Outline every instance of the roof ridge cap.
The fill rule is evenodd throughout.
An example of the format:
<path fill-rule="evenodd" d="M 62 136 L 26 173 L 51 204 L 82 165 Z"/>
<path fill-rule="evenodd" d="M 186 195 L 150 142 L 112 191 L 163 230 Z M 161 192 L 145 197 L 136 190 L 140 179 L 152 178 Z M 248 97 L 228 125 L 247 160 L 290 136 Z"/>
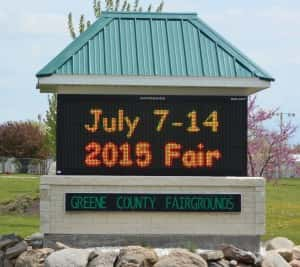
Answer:
<path fill-rule="evenodd" d="M 172 18 L 176 18 L 180 19 L 185 18 L 190 19 L 194 19 L 198 17 L 197 13 L 193 12 L 182 12 L 178 13 L 170 12 L 134 12 L 116 11 L 103 11 L 101 17 L 111 17 L 115 18 L 120 17 L 137 17 L 135 18 L 144 17 L 148 18 L 151 17 L 155 17 Z"/>

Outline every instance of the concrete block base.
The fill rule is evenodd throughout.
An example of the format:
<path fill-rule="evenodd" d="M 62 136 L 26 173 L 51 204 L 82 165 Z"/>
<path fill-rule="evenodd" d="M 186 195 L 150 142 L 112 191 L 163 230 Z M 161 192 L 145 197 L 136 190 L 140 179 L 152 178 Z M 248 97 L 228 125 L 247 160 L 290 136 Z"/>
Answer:
<path fill-rule="evenodd" d="M 258 253 L 260 244 L 260 236 L 236 236 L 214 235 L 201 235 L 197 236 L 193 235 L 93 235 L 77 234 L 79 235 L 71 234 L 45 234 L 45 245 L 48 247 L 54 247 L 56 241 L 61 242 L 72 247 L 78 248 L 101 247 L 119 247 L 131 245 L 138 245 L 157 248 L 174 248 L 178 247 L 190 249 L 200 248 L 207 249 L 218 249 L 221 244 L 232 244 L 242 249 Z"/>
<path fill-rule="evenodd" d="M 222 243 L 232 243 L 242 248 L 249 249 L 255 251 L 259 246 L 259 237 L 265 233 L 265 182 L 263 178 L 247 177 L 163 177 L 135 176 L 45 176 L 41 177 L 40 204 L 41 231 L 46 235 L 46 242 L 59 241 L 75 246 L 87 246 L 143 244 L 155 247 L 175 247 L 191 245 L 203 248 L 212 248 Z M 97 212 L 67 212 L 65 208 L 65 193 L 117 193 L 174 194 L 241 194 L 241 212 L 175 212 L 115 212 L 111 211 Z"/>

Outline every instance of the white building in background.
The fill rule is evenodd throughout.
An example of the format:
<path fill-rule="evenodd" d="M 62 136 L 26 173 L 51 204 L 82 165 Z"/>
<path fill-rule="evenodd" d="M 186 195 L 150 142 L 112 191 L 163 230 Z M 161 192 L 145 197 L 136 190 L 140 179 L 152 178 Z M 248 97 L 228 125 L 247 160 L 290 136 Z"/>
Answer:
<path fill-rule="evenodd" d="M 297 163 L 300 164 L 300 154 L 294 154 L 293 156 Z"/>
<path fill-rule="evenodd" d="M 27 173 L 32 174 L 47 174 L 49 170 L 51 165 L 54 161 L 53 159 L 45 159 L 47 160 L 39 159 L 31 159 L 27 167 Z M 20 162 L 15 158 L 6 158 L 2 157 L 1 159 L 0 157 L 0 174 L 3 173 L 9 174 L 20 173 Z"/>
<path fill-rule="evenodd" d="M 279 172 L 278 168 L 274 171 L 273 176 L 275 178 L 300 178 L 300 174 L 298 173 L 297 175 L 297 168 L 300 169 L 300 154 L 293 154 L 292 157 L 295 161 L 296 164 L 293 164 L 293 166 L 288 166 L 287 164 L 283 163 L 281 166 L 281 174 L 279 174 Z"/>
<path fill-rule="evenodd" d="M 299 168 L 300 168 L 300 154 L 294 154 L 293 157 L 294 158 L 296 163 L 294 167 L 289 169 L 286 174 L 285 177 L 291 178 L 293 177 L 299 177 L 300 178 L 298 173 L 298 176 L 297 176 L 296 169 Z"/>
<path fill-rule="evenodd" d="M 13 158 L 9 158 L 3 159 L 3 157 L 0 161 L 0 173 L 17 173 L 18 167 L 16 163 L 16 160 Z"/>

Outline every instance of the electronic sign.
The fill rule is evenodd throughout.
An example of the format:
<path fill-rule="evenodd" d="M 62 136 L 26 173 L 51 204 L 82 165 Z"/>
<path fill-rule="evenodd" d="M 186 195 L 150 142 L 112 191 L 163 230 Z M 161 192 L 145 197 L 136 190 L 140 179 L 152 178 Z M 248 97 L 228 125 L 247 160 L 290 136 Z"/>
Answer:
<path fill-rule="evenodd" d="M 247 97 L 173 96 L 144 96 L 128 95 L 124 96 L 108 95 L 58 95 L 57 152 L 57 174 L 71 175 L 143 175 L 166 176 L 246 176 L 247 170 Z"/>

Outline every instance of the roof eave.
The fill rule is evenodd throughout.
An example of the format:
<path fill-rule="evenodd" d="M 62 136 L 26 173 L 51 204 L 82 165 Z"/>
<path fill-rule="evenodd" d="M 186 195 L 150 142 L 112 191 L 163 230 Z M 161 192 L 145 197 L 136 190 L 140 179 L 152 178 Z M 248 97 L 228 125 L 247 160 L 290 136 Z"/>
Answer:
<path fill-rule="evenodd" d="M 184 89 L 188 88 L 200 95 L 204 92 L 206 96 L 208 91 L 213 95 L 219 94 L 221 89 L 224 94 L 243 95 L 243 96 L 252 94 L 270 87 L 270 81 L 257 78 L 242 78 L 208 77 L 183 77 L 133 76 L 123 76 L 79 75 L 54 75 L 46 77 L 39 77 L 37 87 L 41 92 L 52 93 L 58 92 L 62 89 L 66 92 L 71 92 L 74 90 L 79 93 L 83 92 L 88 93 L 95 92 L 99 93 L 103 92 L 108 88 L 126 88 L 130 94 L 138 88 L 141 94 L 151 88 L 151 92 L 155 92 L 159 93 L 157 89 L 172 89 L 172 93 L 186 93 L 186 90 L 179 90 L 179 88 Z M 90 92 L 88 88 L 94 88 Z M 130 88 L 135 88 L 132 92 Z"/>

